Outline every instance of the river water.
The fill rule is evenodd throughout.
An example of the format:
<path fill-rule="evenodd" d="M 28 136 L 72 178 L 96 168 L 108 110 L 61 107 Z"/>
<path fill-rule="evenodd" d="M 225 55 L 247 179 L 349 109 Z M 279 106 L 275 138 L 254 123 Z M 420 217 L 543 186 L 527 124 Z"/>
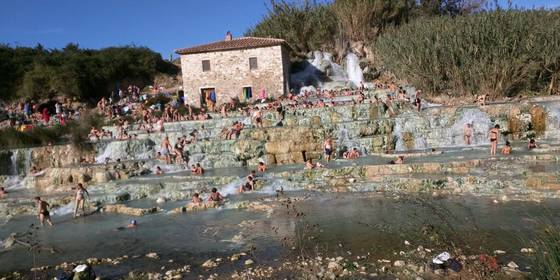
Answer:
<path fill-rule="evenodd" d="M 415 196 L 400 196 L 371 193 L 347 194 L 332 194 L 296 191 L 285 193 L 279 197 L 262 193 L 230 197 L 230 204 L 246 201 L 264 201 L 275 205 L 273 213 L 226 208 L 172 215 L 164 210 L 158 213 L 137 218 L 139 225 L 136 229 L 119 229 L 130 221 L 131 217 L 114 214 L 99 214 L 73 219 L 68 215 L 54 217 L 55 227 L 28 230 L 36 221 L 30 217 L 15 218 L 0 228 L 0 237 L 4 238 L 13 232 L 32 232 L 31 239 L 43 246 L 56 248 L 57 253 L 41 252 L 34 254 L 21 247 L 0 253 L 0 274 L 17 270 L 26 271 L 33 267 L 83 260 L 92 257 L 115 257 L 127 255 L 131 258 L 117 266 L 104 265 L 95 267 L 97 273 L 105 276 L 116 277 L 126 275 L 130 270 L 159 271 L 162 266 L 169 268 L 192 264 L 194 273 L 206 259 L 220 257 L 225 258 L 237 252 L 250 252 L 249 256 L 260 265 L 271 265 L 303 254 L 312 255 L 318 252 L 333 256 L 349 254 L 371 254 L 373 258 L 391 258 L 394 252 L 407 249 L 404 243 L 407 239 L 411 244 L 408 249 L 418 246 L 440 250 L 456 246 L 463 248 L 466 254 L 504 250 L 506 254 L 499 257 L 504 261 L 514 260 L 523 267 L 530 261 L 518 252 L 541 226 L 540 221 L 552 218 L 558 223 L 559 201 L 529 202 L 501 202 L 497 204 L 489 199 L 469 196 L 451 197 L 438 199 Z M 144 208 L 157 205 L 152 200 L 130 201 L 129 206 Z M 220 266 L 219 271 L 224 272 L 242 268 L 242 263 L 228 263 Z M 170 210 L 187 202 L 172 202 L 158 206 Z M 143 256 L 150 252 L 158 252 L 160 260 L 151 260 Z"/>

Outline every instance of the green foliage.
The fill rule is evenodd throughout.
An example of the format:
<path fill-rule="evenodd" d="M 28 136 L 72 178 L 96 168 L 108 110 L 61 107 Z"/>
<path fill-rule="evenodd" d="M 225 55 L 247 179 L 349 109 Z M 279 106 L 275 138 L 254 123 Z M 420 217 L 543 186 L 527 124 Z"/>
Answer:
<path fill-rule="evenodd" d="M 92 127 L 101 128 L 106 124 L 103 116 L 96 114 L 91 113 L 81 117 L 82 118 L 78 121 L 68 123 L 67 132 L 69 136 L 70 143 L 81 150 L 85 150 L 93 148 L 89 143 L 88 135 Z"/>
<path fill-rule="evenodd" d="M 57 144 L 70 143 L 81 149 L 85 149 L 90 148 L 87 137 L 92 126 L 99 128 L 105 124 L 102 116 L 95 114 L 90 114 L 88 115 L 82 116 L 81 120 L 68 122 L 67 125 L 63 126 L 58 125 L 53 127 L 34 127 L 32 130 L 24 132 L 19 131 L 13 128 L 8 128 L 0 130 L 0 150 L 18 148 L 23 148 L 39 146 L 45 146 L 49 144 Z"/>
<path fill-rule="evenodd" d="M 532 275 L 534 279 L 560 279 L 560 229 L 556 226 L 549 224 L 538 235 L 533 242 L 534 249 L 537 250 L 532 268 Z"/>
<path fill-rule="evenodd" d="M 473 11 L 477 11 L 484 4 L 485 0 L 351 0 L 337 0 L 320 4 L 307 0 L 292 1 L 280 0 L 271 0 L 268 14 L 258 23 L 246 32 L 246 36 L 267 37 L 281 38 L 286 40 L 299 55 L 315 50 L 340 51 L 344 49 L 349 41 L 357 41 L 368 42 L 373 40 L 388 26 L 399 25 L 408 21 L 411 17 L 467 14 Z"/>
<path fill-rule="evenodd" d="M 133 82 L 141 86 L 150 82 L 157 73 L 175 74 L 179 71 L 176 66 L 163 60 L 160 55 L 146 48 L 129 46 L 116 48 L 109 48 L 98 50 L 81 49 L 76 45 L 70 44 L 61 50 L 46 50 L 40 45 L 34 48 L 17 47 L 13 48 L 6 45 L 0 45 L 0 99 L 7 100 L 24 97 L 37 98 L 61 95 L 68 97 L 76 97 L 81 100 L 93 102 L 101 96 L 105 96 L 118 85 L 124 86 L 129 82 Z"/>
<path fill-rule="evenodd" d="M 0 150 L 6 149 L 17 148 L 21 148 L 39 146 L 44 146 L 49 144 L 49 143 L 53 144 L 60 143 L 61 140 L 64 134 L 66 134 L 66 128 L 59 126 L 48 128 L 41 128 L 39 127 L 35 128 L 31 131 L 25 132 L 21 132 L 13 128 L 8 128 L 0 130 Z"/>
<path fill-rule="evenodd" d="M 499 10 L 465 16 L 422 18 L 385 33 L 374 44 L 378 56 L 389 70 L 417 86 L 433 93 L 447 92 L 457 96 L 486 93 L 492 97 L 503 96 L 512 96 L 525 91 L 552 91 L 557 87 L 560 76 L 560 36 L 556 35 L 560 27 L 560 12 L 543 10 L 520 11 L 516 10 Z"/>
<path fill-rule="evenodd" d="M 415 0 L 336 0 L 332 6 L 335 15 L 339 23 L 339 27 L 347 39 L 355 41 L 366 41 L 375 39 L 380 32 L 388 25 L 397 25 L 407 20 L 410 12 L 414 6 Z"/>
<path fill-rule="evenodd" d="M 251 28 L 246 33 L 247 36 L 281 38 L 286 40 L 294 50 L 297 53 L 303 54 L 313 50 L 328 48 L 333 46 L 336 32 L 337 32 L 337 24 L 335 16 L 328 5 L 320 5 L 312 4 L 309 0 L 299 4 L 282 0 L 279 1 L 271 0 L 269 12 L 258 24 Z"/>

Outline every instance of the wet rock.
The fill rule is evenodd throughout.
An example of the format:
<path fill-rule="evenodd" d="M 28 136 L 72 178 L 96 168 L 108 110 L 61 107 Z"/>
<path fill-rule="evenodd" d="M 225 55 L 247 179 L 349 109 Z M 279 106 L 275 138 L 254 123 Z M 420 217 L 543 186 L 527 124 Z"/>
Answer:
<path fill-rule="evenodd" d="M 148 258 L 155 259 L 159 259 L 159 255 L 158 254 L 154 252 L 151 252 L 145 255 Z"/>
<path fill-rule="evenodd" d="M 332 261 L 330 262 L 329 262 L 327 267 L 328 271 L 333 272 L 339 272 L 342 270 L 342 266 L 339 263 Z"/>
<path fill-rule="evenodd" d="M 129 201 L 131 197 L 129 193 L 124 193 L 117 195 L 115 198 L 116 201 L 119 202 L 124 202 Z"/>
<path fill-rule="evenodd" d="M 512 269 L 518 269 L 519 267 L 515 262 L 511 261 L 507 264 L 507 268 L 508 267 Z"/>
<path fill-rule="evenodd" d="M 401 260 L 398 260 L 394 262 L 393 265 L 393 266 L 398 267 L 403 267 L 407 264 L 405 262 Z"/>
<path fill-rule="evenodd" d="M 245 266 L 249 266 L 254 264 L 254 261 L 250 259 L 249 259 L 244 262 Z"/>
<path fill-rule="evenodd" d="M 499 250 L 494 250 L 494 254 L 496 255 L 505 254 L 506 252 L 507 251 Z"/>
<path fill-rule="evenodd" d="M 120 204 L 115 204 L 113 205 L 107 205 L 104 207 L 104 211 L 107 212 L 112 213 L 116 213 L 133 216 L 143 216 L 149 214 L 155 213 L 159 210 L 156 207 L 152 208 L 136 208 L 128 207 L 124 205 Z"/>
<path fill-rule="evenodd" d="M 534 249 L 532 248 L 523 248 L 519 251 L 522 253 L 524 253 L 529 254 L 534 253 Z"/>
<path fill-rule="evenodd" d="M 95 274 L 90 266 L 85 264 L 84 264 L 76 266 L 73 270 L 74 274 L 74 275 L 72 279 L 75 280 L 95 280 L 96 277 Z"/>
<path fill-rule="evenodd" d="M 208 269 L 217 267 L 218 265 L 214 260 L 210 259 L 208 260 L 201 265 L 203 268 L 207 268 Z"/>

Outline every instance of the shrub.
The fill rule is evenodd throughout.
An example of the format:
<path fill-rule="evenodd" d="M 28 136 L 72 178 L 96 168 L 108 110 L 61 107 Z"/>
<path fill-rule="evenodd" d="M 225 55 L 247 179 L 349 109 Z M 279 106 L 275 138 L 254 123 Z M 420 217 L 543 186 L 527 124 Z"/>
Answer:
<path fill-rule="evenodd" d="M 532 243 L 536 252 L 532 269 L 532 278 L 537 279 L 560 279 L 560 228 L 554 225 L 549 224 L 540 232 Z"/>
<path fill-rule="evenodd" d="M 375 42 L 375 49 L 383 64 L 400 78 L 428 91 L 434 93 L 448 92 L 453 95 L 468 95 L 486 93 L 492 97 L 505 96 L 513 96 L 524 91 L 545 91 L 551 93 L 557 87 L 560 76 L 560 36 L 556 35 L 560 27 L 560 11 L 536 10 L 525 11 L 517 10 L 498 10 L 466 16 L 422 18 L 385 33 Z"/>
<path fill-rule="evenodd" d="M 271 2 L 268 14 L 257 24 L 246 32 L 246 36 L 282 38 L 286 40 L 296 53 L 303 54 L 313 50 L 328 48 L 333 46 L 336 32 L 336 19 L 329 5 L 312 4 L 309 0 L 299 4 L 287 2 L 283 0 L 277 1 L 271 0 Z"/>
<path fill-rule="evenodd" d="M 46 50 L 40 45 L 34 48 L 17 47 L 13 48 L 6 45 L 0 45 L 0 99 L 7 100 L 23 97 L 38 98 L 57 95 L 69 97 L 76 97 L 80 100 L 94 102 L 101 96 L 107 96 L 111 90 L 126 82 L 133 82 L 141 86 L 151 82 L 156 74 L 161 73 L 173 75 L 178 74 L 178 67 L 162 59 L 161 55 L 146 48 L 132 46 L 107 48 L 99 50 L 81 49 L 76 45 L 70 44 L 61 50 Z"/>

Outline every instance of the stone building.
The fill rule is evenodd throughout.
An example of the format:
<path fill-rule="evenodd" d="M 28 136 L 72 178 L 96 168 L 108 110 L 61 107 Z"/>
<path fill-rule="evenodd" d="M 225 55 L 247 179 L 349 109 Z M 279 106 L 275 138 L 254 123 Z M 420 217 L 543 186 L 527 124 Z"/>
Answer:
<path fill-rule="evenodd" d="M 283 39 L 248 37 L 233 38 L 229 32 L 225 40 L 207 44 L 176 50 L 176 54 L 180 54 L 183 80 L 183 90 L 188 104 L 194 105 L 195 107 L 206 106 L 206 98 L 212 91 L 216 93 L 216 104 L 229 102 L 233 98 L 237 98 L 241 101 L 249 101 L 248 96 L 255 100 L 264 91 L 268 97 L 275 98 L 287 93 L 289 89 L 289 70 L 290 66 L 289 55 L 290 48 Z"/>

